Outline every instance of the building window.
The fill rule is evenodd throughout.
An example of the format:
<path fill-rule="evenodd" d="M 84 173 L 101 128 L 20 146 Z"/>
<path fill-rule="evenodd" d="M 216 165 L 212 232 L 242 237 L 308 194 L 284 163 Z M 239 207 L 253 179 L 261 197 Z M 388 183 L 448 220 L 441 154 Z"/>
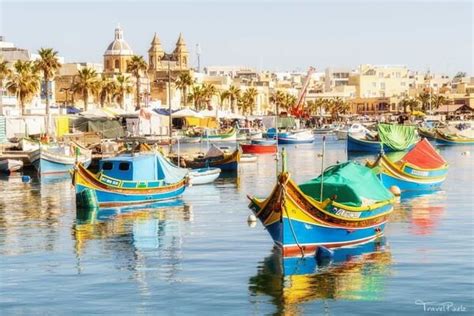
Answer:
<path fill-rule="evenodd" d="M 108 69 L 112 68 L 110 66 L 110 60 L 107 60 L 106 63 L 106 68 Z"/>
<path fill-rule="evenodd" d="M 404 86 L 402 87 L 406 86 L 406 83 L 405 82 L 401 82 L 401 86 Z"/>
<path fill-rule="evenodd" d="M 372 82 L 372 85 L 375 89 L 376 87 L 376 82 Z"/>
<path fill-rule="evenodd" d="M 114 68 L 117 69 L 121 68 L 120 67 L 120 63 L 119 60 L 115 60 L 115 64 Z"/>
<path fill-rule="evenodd" d="M 380 87 L 381 89 L 385 89 L 385 82 L 381 82 L 380 85 Z"/>

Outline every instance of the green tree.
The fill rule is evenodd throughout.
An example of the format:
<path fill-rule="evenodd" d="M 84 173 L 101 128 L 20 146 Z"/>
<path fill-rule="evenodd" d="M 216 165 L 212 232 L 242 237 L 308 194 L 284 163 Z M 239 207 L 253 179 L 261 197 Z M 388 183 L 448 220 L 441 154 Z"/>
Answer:
<path fill-rule="evenodd" d="M 112 102 L 112 98 L 116 92 L 118 85 L 117 80 L 109 78 L 102 77 L 100 81 L 100 86 L 99 97 L 101 106 L 102 108 L 106 104 L 110 105 Z"/>
<path fill-rule="evenodd" d="M 423 92 L 418 95 L 416 99 L 421 103 L 421 110 L 425 112 L 429 110 L 430 104 L 430 94 L 426 92 Z"/>
<path fill-rule="evenodd" d="M 227 91 L 227 93 L 231 103 L 232 112 L 235 113 L 236 113 L 236 102 L 240 96 L 241 92 L 242 91 L 238 88 L 232 85 L 231 85 Z"/>
<path fill-rule="evenodd" d="M 52 48 L 41 48 L 38 52 L 40 58 L 36 62 L 36 66 L 38 70 L 42 73 L 43 77 L 43 81 L 45 85 L 46 103 L 46 112 L 47 118 L 49 118 L 50 108 L 50 89 L 49 82 L 54 79 L 55 74 L 58 72 L 61 67 L 58 57 L 58 52 L 53 50 Z M 46 129 L 48 135 L 49 124 L 48 122 Z"/>
<path fill-rule="evenodd" d="M 84 103 L 84 110 L 86 111 L 88 110 L 89 96 L 92 93 L 97 89 L 99 78 L 97 73 L 93 68 L 86 67 L 78 71 L 78 73 L 74 79 L 73 88 L 73 92 L 82 94 L 82 96 Z"/>
<path fill-rule="evenodd" d="M 285 98 L 285 93 L 279 90 L 278 90 L 270 96 L 270 102 L 274 104 L 275 106 L 275 114 L 278 115 L 279 115 L 279 110 L 283 105 Z"/>
<path fill-rule="evenodd" d="M 189 87 L 193 84 L 193 80 L 189 72 L 184 72 L 179 75 L 179 76 L 176 82 L 176 84 L 177 88 L 181 90 L 182 94 L 182 100 L 183 104 L 185 107 L 187 106 L 188 92 L 187 92 Z"/>
<path fill-rule="evenodd" d="M 3 93 L 5 86 L 6 80 L 11 77 L 12 72 L 9 66 L 8 67 L 8 62 L 3 60 L 0 60 L 0 115 L 2 115 L 3 111 Z"/>
<path fill-rule="evenodd" d="M 202 87 L 198 85 L 194 85 L 193 87 L 192 85 L 192 90 L 190 94 L 188 94 L 188 100 L 193 102 L 193 103 L 195 110 L 199 111 L 201 109 L 202 103 L 205 97 L 204 91 Z"/>
<path fill-rule="evenodd" d="M 115 92 L 115 96 L 118 97 L 119 103 L 122 109 L 126 108 L 124 104 L 125 100 L 125 95 L 131 93 L 132 91 L 132 85 L 130 79 L 130 77 L 126 75 L 121 74 L 116 77 L 116 82 L 117 86 Z"/>
<path fill-rule="evenodd" d="M 253 112 L 255 108 L 255 99 L 258 95 L 258 91 L 253 87 L 250 88 L 244 91 L 242 98 L 243 103 L 243 110 L 253 116 Z"/>
<path fill-rule="evenodd" d="M 132 59 L 128 61 L 127 66 L 127 72 L 132 74 L 135 77 L 136 81 L 136 110 L 140 110 L 140 79 L 142 72 L 144 73 L 147 69 L 147 64 L 145 60 L 144 61 L 143 56 L 142 56 L 135 55 L 130 58 Z"/>
<path fill-rule="evenodd" d="M 25 103 L 31 100 L 32 96 L 39 92 L 40 86 L 40 79 L 39 72 L 34 63 L 30 61 L 25 61 L 17 60 L 14 65 L 14 73 L 11 75 L 6 87 L 9 92 L 16 94 L 18 100 L 19 98 L 22 115 L 25 115 Z"/>
<path fill-rule="evenodd" d="M 446 103 L 446 98 L 442 95 L 433 95 L 431 99 L 432 105 L 433 108 L 436 109 L 440 107 L 442 105 Z"/>
<path fill-rule="evenodd" d="M 206 103 L 208 108 L 210 108 L 212 97 L 218 94 L 218 92 L 216 88 L 213 84 L 206 83 L 202 85 L 203 94 L 203 98 Z"/>

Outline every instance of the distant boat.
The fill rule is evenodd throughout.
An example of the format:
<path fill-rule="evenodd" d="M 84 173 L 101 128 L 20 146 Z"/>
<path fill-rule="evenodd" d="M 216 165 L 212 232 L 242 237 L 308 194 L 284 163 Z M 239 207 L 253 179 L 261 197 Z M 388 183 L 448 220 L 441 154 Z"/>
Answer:
<path fill-rule="evenodd" d="M 242 154 L 240 158 L 240 162 L 243 163 L 248 163 L 257 161 L 257 156 L 253 154 Z"/>
<path fill-rule="evenodd" d="M 304 131 L 290 132 L 282 133 L 278 133 L 278 143 L 281 144 L 306 144 L 313 143 L 314 141 L 314 136 L 311 131 L 303 130 Z"/>
<path fill-rule="evenodd" d="M 215 130 L 208 129 L 204 131 L 204 132 L 201 138 L 205 143 L 206 141 L 213 142 L 219 142 L 236 141 L 237 139 L 237 130 L 233 127 L 231 130 L 225 133 L 219 133 Z"/>
<path fill-rule="evenodd" d="M 329 134 L 334 132 L 336 128 L 332 125 L 331 124 L 328 124 L 324 125 L 322 127 L 313 129 L 314 134 Z"/>
<path fill-rule="evenodd" d="M 222 171 L 218 168 L 201 168 L 197 169 L 191 169 L 188 174 L 189 179 L 189 183 L 195 185 L 208 184 L 214 182 L 219 176 L 221 172 Z"/>
<path fill-rule="evenodd" d="M 92 152 L 76 143 L 71 142 L 70 144 L 53 144 L 41 145 L 39 159 L 33 162 L 33 164 L 41 176 L 42 175 L 67 174 L 72 170 L 77 162 L 81 163 L 87 168 L 91 162 L 92 158 Z"/>
<path fill-rule="evenodd" d="M 23 167 L 23 163 L 21 160 L 9 159 L 3 159 L 5 160 L 0 160 L 0 172 L 8 174 L 15 172 L 19 170 Z"/>
<path fill-rule="evenodd" d="M 347 145 L 347 151 L 380 153 L 382 146 L 384 152 L 404 151 L 412 148 L 419 139 L 414 126 L 410 126 L 390 124 L 380 124 L 377 126 L 378 130 L 378 140 L 372 140 L 367 138 L 367 134 L 364 136 L 348 134 Z"/>
<path fill-rule="evenodd" d="M 278 149 L 276 142 L 276 140 L 271 140 L 265 139 L 259 140 L 261 139 L 257 140 L 252 140 L 251 143 L 245 144 L 240 144 L 241 149 L 242 147 L 242 152 L 246 154 L 261 154 L 276 153 Z"/>
<path fill-rule="evenodd" d="M 81 162 L 77 164 L 73 174 L 73 180 L 76 190 L 78 206 L 83 207 L 91 202 L 96 204 L 100 207 L 108 207 L 138 204 L 147 204 L 175 198 L 179 196 L 184 192 L 187 179 L 188 170 L 176 167 L 160 153 L 155 152 L 151 154 L 127 155 L 103 159 L 99 163 L 99 172 L 95 174 L 85 168 Z"/>
<path fill-rule="evenodd" d="M 174 155 L 170 157 L 175 164 L 185 168 L 198 169 L 210 167 L 218 168 L 222 171 L 237 171 L 240 158 L 240 153 L 238 149 L 230 153 L 224 151 L 218 147 L 213 144 L 205 155 L 200 155 L 196 157 L 191 157 L 181 156 L 178 163 L 178 157 Z"/>
<path fill-rule="evenodd" d="M 437 144 L 444 145 L 473 145 L 474 143 L 474 138 L 472 138 L 457 134 L 456 135 L 452 134 L 445 133 L 443 132 L 438 129 L 437 131 L 436 129 L 436 140 Z"/>
<path fill-rule="evenodd" d="M 363 125 L 358 123 L 355 123 L 349 126 L 343 126 L 335 130 L 335 133 L 338 140 L 345 140 L 348 138 L 348 134 L 352 134 L 353 136 L 357 135 L 361 136 L 364 135 L 367 130 Z"/>

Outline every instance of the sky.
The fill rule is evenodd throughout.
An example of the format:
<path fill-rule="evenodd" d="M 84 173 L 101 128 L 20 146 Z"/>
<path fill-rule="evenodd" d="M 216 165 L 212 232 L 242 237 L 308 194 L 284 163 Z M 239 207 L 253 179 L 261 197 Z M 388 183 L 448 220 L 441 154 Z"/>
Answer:
<path fill-rule="evenodd" d="M 201 45 L 201 66 L 222 65 L 240 65 L 254 67 L 259 70 L 283 71 L 290 70 L 305 71 L 311 65 L 321 72 L 327 67 L 345 67 L 354 69 L 359 64 L 388 64 L 405 65 L 414 70 L 453 74 L 462 71 L 472 75 L 474 71 L 474 46 L 473 31 L 474 1 L 320 1 L 230 1 L 226 0 L 216 1 L 80 1 L 12 1 L 0 0 L 0 34 L 19 47 L 35 51 L 41 47 L 53 47 L 69 62 L 102 62 L 105 49 L 113 39 L 115 26 L 119 23 L 124 30 L 124 37 L 135 53 L 146 56 L 155 31 L 158 35 L 165 50 L 171 52 L 181 31 L 191 54 L 191 63 L 196 66 L 196 43 Z"/>

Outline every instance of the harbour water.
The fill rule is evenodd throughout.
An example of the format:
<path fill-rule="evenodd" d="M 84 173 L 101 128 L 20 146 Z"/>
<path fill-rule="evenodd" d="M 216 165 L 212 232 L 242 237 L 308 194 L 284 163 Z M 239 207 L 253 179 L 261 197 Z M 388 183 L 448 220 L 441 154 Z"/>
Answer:
<path fill-rule="evenodd" d="M 450 164 L 449 176 L 440 191 L 403 195 L 382 239 L 366 245 L 337 252 L 332 260 L 296 259 L 281 263 L 281 259 L 273 250 L 271 238 L 258 222 L 254 228 L 246 224 L 249 213 L 247 194 L 266 196 L 275 184 L 275 161 L 272 155 L 259 156 L 257 163 L 241 164 L 238 176 L 222 176 L 215 184 L 188 188 L 180 200 L 143 209 L 110 209 L 97 212 L 76 214 L 74 192 L 70 179 L 33 179 L 31 183 L 22 183 L 21 176 L 1 177 L 0 184 L 0 307 L 2 315 L 71 314 L 161 314 L 244 315 L 277 314 L 378 315 L 420 314 L 433 308 L 446 312 L 455 310 L 471 314 L 474 310 L 474 248 L 473 244 L 474 158 L 463 153 L 473 148 L 461 147 L 439 147 L 442 154 Z M 288 167 L 294 179 L 301 182 L 319 175 L 321 166 L 321 139 L 313 145 L 288 146 Z M 348 159 L 344 141 L 328 140 L 325 163 L 329 165 Z M 371 156 L 350 156 L 349 158 L 363 161 Z"/>

